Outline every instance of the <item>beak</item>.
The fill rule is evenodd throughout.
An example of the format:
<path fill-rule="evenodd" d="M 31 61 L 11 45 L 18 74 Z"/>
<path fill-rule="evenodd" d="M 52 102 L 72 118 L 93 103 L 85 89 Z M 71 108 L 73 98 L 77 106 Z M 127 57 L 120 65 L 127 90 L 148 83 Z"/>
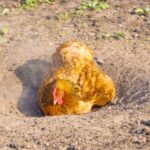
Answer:
<path fill-rule="evenodd" d="M 58 97 L 55 99 L 54 98 L 53 104 L 56 105 L 56 104 L 61 105 L 64 103 L 62 99 Z"/>
<path fill-rule="evenodd" d="M 58 103 L 57 100 L 54 100 L 53 103 L 55 105 Z"/>

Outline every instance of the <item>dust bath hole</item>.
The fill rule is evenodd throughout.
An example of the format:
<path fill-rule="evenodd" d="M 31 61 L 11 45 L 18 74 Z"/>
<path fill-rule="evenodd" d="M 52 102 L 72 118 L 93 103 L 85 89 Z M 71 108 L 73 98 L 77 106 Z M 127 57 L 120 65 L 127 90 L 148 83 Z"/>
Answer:
<path fill-rule="evenodd" d="M 52 62 L 54 63 L 48 63 L 47 61 L 36 59 L 32 60 L 29 60 L 24 64 L 16 69 L 15 72 L 16 76 L 19 78 L 22 83 L 22 92 L 20 98 L 19 98 L 17 106 L 20 112 L 27 116 L 42 116 L 42 113 L 39 106 L 38 99 L 38 92 L 39 86 L 43 77 L 52 66 L 54 66 L 55 61 Z M 103 70 L 113 77 L 114 80 L 116 84 L 117 90 L 117 97 L 118 101 L 116 105 L 120 105 L 124 107 L 125 107 L 131 104 L 135 104 L 140 105 L 144 103 L 147 103 L 150 97 L 149 91 L 150 91 L 149 87 L 149 82 L 148 77 L 143 75 L 143 72 L 139 70 L 139 68 L 122 67 L 122 69 L 120 66 L 120 70 L 111 70 L 113 66 L 109 65 L 103 66 L 101 66 Z"/>

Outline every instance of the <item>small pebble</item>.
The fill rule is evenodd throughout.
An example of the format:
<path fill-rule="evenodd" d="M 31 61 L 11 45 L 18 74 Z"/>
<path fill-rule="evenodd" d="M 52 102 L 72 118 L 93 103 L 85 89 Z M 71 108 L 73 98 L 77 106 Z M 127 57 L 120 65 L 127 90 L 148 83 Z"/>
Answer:
<path fill-rule="evenodd" d="M 149 126 L 150 128 L 150 120 L 144 121 L 146 120 L 142 120 L 141 123 L 142 124 L 146 126 Z"/>
<path fill-rule="evenodd" d="M 13 149 L 17 149 L 17 148 L 16 144 L 12 143 L 11 143 L 7 145 L 8 147 Z"/>

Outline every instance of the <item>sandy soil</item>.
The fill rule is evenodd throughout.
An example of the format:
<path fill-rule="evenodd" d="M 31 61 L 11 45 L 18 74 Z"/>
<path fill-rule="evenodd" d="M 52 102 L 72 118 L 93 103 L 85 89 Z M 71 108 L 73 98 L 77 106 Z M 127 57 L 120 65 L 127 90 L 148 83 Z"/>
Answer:
<path fill-rule="evenodd" d="M 52 5 L 44 4 L 40 5 L 37 9 L 25 11 L 19 8 L 14 8 L 10 0 L 8 3 L 1 0 L 0 4 L 11 8 L 10 14 L 6 15 L 0 16 L 0 28 L 7 25 L 9 32 L 4 37 L 4 41 L 0 43 L 0 135 L 0 150 L 16 149 L 21 150 L 25 149 L 34 150 L 101 150 L 118 150 L 122 149 L 127 150 L 148 150 L 150 146 L 150 54 L 150 42 L 148 37 L 150 37 L 150 17 L 134 15 L 130 13 L 134 8 L 143 5 L 148 4 L 148 1 L 132 0 L 121 1 L 117 0 L 108 0 L 110 8 L 99 12 L 93 11 L 87 11 L 85 16 L 62 18 L 57 19 L 58 13 L 62 13 L 66 11 L 74 11 L 82 1 L 80 0 L 64 2 L 56 1 Z M 53 66 L 58 62 L 52 58 L 58 45 L 68 39 L 76 39 L 87 44 L 93 48 L 95 52 L 95 56 L 96 60 L 103 60 L 104 64 L 100 66 L 108 75 L 112 77 L 116 84 L 117 90 L 117 103 L 108 105 L 93 112 L 83 115 L 76 115 L 55 117 L 44 117 L 39 108 L 37 98 L 37 92 L 41 80 L 44 74 Z M 118 40 L 111 38 L 102 40 L 101 36 L 107 33 L 111 33 L 121 31 L 125 33 L 125 37 Z"/>

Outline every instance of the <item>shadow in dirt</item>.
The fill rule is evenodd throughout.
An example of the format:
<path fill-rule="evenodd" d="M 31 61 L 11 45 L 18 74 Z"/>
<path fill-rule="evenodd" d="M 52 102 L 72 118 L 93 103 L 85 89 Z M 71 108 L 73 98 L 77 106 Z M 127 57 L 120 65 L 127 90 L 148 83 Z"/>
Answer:
<path fill-rule="evenodd" d="M 23 89 L 19 100 L 17 106 L 21 113 L 22 112 L 24 115 L 29 116 L 41 116 L 42 114 L 38 104 L 38 90 L 39 86 L 44 74 L 47 72 L 50 66 L 51 65 L 47 62 L 42 60 L 36 59 L 32 60 L 27 61 L 25 64 L 24 64 L 16 69 L 15 72 L 16 76 L 20 79 L 23 85 Z"/>
<path fill-rule="evenodd" d="M 52 74 L 61 64 L 61 60 L 57 53 L 54 53 L 49 60 L 51 60 L 48 62 L 43 60 L 37 59 L 29 60 L 24 64 L 16 69 L 14 73 L 15 73 L 18 78 L 19 78 L 23 85 L 23 89 L 19 100 L 17 106 L 20 112 L 27 116 L 42 116 L 42 113 L 39 106 L 38 101 L 38 91 L 41 81 L 45 75 L 52 76 Z"/>

